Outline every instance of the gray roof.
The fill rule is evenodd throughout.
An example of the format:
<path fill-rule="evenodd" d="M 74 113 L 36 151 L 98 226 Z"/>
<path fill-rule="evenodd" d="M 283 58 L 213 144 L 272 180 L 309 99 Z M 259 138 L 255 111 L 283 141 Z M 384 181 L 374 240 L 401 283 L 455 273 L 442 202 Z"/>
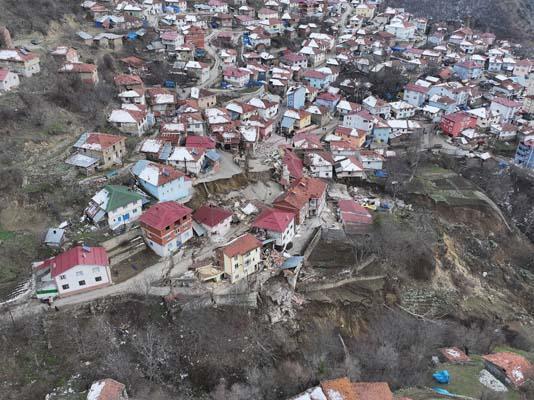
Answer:
<path fill-rule="evenodd" d="M 65 233 L 65 229 L 55 228 L 50 228 L 47 232 L 44 242 L 47 244 L 57 244 L 57 245 L 61 244 L 61 242 Z"/>
<path fill-rule="evenodd" d="M 65 162 L 70 165 L 72 165 L 78 167 L 86 168 L 90 167 L 99 162 L 99 160 L 95 158 L 81 154 L 77 153 L 71 155 Z"/>

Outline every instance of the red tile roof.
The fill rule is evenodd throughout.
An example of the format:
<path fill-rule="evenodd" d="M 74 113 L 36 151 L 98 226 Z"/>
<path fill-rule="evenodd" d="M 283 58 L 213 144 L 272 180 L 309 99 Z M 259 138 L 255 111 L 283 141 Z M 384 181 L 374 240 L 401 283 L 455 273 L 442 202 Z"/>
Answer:
<path fill-rule="evenodd" d="M 254 221 L 252 226 L 256 228 L 263 229 L 270 231 L 283 233 L 287 228 L 291 222 L 294 218 L 294 214 L 290 212 L 285 211 L 276 209 L 266 208 L 260 213 Z"/>
<path fill-rule="evenodd" d="M 59 72 L 63 72 L 66 73 L 70 72 L 77 73 L 93 73 L 97 70 L 97 66 L 93 64 L 83 63 L 67 63 L 60 68 Z"/>
<path fill-rule="evenodd" d="M 187 136 L 186 141 L 186 147 L 191 147 L 207 149 L 214 149 L 216 145 L 215 141 L 212 139 L 206 136 Z"/>
<path fill-rule="evenodd" d="M 99 266 L 109 266 L 109 260 L 106 251 L 103 247 L 88 247 L 76 246 L 56 256 L 46 260 L 37 268 L 42 269 L 51 267 L 51 277 L 53 278 L 78 265 Z"/>
<path fill-rule="evenodd" d="M 456 347 L 452 347 L 448 348 L 444 348 L 440 349 L 440 352 L 443 356 L 448 362 L 457 363 L 469 362 L 471 360 L 470 359 L 463 351 Z"/>
<path fill-rule="evenodd" d="M 409 83 L 405 85 L 404 89 L 408 91 L 413 91 L 425 94 L 429 91 L 429 88 L 412 83 Z"/>
<path fill-rule="evenodd" d="M 214 227 L 227 219 L 233 215 L 232 212 L 220 207 L 210 206 L 203 206 L 197 209 L 193 215 L 193 219 L 198 223 L 206 225 L 210 227 Z"/>
<path fill-rule="evenodd" d="M 522 107 L 522 104 L 519 102 L 509 99 L 502 97 L 495 97 L 491 100 L 494 102 L 502 105 L 506 107 L 513 108 L 518 108 Z"/>
<path fill-rule="evenodd" d="M 126 138 L 122 136 L 96 132 L 92 132 L 88 134 L 85 144 L 99 144 L 103 150 L 104 150 L 122 141 L 125 141 Z"/>
<path fill-rule="evenodd" d="M 321 197 L 325 192 L 327 187 L 327 183 L 321 179 L 305 176 L 304 177 L 294 182 L 290 189 L 300 191 L 304 193 L 311 199 L 317 199 Z"/>
<path fill-rule="evenodd" d="M 88 398 L 92 400 L 120 400 L 124 398 L 122 394 L 125 389 L 125 385 L 119 382 L 109 378 L 107 378 L 102 380 L 94 382 L 91 387 L 88 394 Z"/>
<path fill-rule="evenodd" d="M 393 395 L 390 389 L 388 384 L 385 382 L 358 382 L 352 384 L 354 389 L 358 396 L 358 400 L 393 400 Z"/>
<path fill-rule="evenodd" d="M 232 258 L 238 255 L 243 255 L 248 253 L 253 250 L 262 246 L 262 244 L 257 238 L 250 234 L 247 233 L 235 239 L 229 244 L 222 248 L 222 253 L 231 258 Z"/>
<path fill-rule="evenodd" d="M 143 213 L 139 220 L 141 224 L 154 228 L 158 230 L 162 230 L 166 227 L 178 221 L 185 216 L 192 214 L 193 210 L 180 204 L 170 201 L 156 204 Z"/>
<path fill-rule="evenodd" d="M 510 352 L 500 352 L 498 353 L 490 354 L 482 357 L 484 360 L 493 364 L 503 370 L 507 378 L 511 381 L 514 386 L 518 387 L 522 385 L 526 380 L 534 378 L 534 367 L 526 358 L 518 354 Z"/>
<path fill-rule="evenodd" d="M 114 77 L 114 81 L 116 85 L 139 85 L 144 84 L 142 80 L 139 76 L 135 75 L 125 74 L 121 74 Z"/>
<path fill-rule="evenodd" d="M 345 377 L 342 378 L 331 380 L 321 382 L 320 385 L 322 389 L 328 400 L 360 400 L 353 387 L 349 379 Z"/>

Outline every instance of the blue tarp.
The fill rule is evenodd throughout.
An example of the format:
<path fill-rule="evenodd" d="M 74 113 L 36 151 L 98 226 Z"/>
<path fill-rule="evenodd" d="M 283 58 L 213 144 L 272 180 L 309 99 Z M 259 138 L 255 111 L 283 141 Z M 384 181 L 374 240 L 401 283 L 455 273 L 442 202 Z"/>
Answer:
<path fill-rule="evenodd" d="M 441 395 L 443 395 L 453 397 L 461 397 L 459 396 L 454 394 L 445 389 L 437 387 L 433 387 L 432 390 Z"/>
<path fill-rule="evenodd" d="M 135 32 L 129 32 L 127 35 L 127 39 L 130 40 L 136 40 L 138 38 L 138 34 Z"/>
<path fill-rule="evenodd" d="M 444 384 L 448 384 L 449 382 L 449 374 L 447 370 L 442 370 L 434 373 L 432 376 L 438 383 Z"/>
<path fill-rule="evenodd" d="M 375 170 L 374 173 L 375 176 L 378 177 L 387 177 L 388 175 L 388 173 L 386 171 L 382 170 Z"/>
<path fill-rule="evenodd" d="M 283 269 L 290 269 L 298 267 L 302 262 L 304 258 L 305 257 L 299 256 L 292 256 L 284 261 L 280 268 Z"/>

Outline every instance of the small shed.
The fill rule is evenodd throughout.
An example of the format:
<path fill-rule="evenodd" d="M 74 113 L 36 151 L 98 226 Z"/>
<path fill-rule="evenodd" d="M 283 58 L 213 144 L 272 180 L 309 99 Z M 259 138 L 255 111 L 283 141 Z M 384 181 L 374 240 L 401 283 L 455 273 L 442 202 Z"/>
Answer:
<path fill-rule="evenodd" d="M 65 241 L 65 230 L 60 228 L 50 228 L 45 235 L 44 244 L 50 247 L 57 248 L 61 247 Z"/>

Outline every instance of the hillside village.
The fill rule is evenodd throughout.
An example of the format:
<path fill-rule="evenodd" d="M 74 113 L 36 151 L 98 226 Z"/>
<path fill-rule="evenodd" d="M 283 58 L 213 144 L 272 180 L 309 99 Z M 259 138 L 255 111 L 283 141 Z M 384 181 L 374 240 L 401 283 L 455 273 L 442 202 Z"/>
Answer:
<path fill-rule="evenodd" d="M 309 260 L 327 230 L 364 244 L 384 218 L 401 219 L 415 207 L 397 194 L 428 172 L 422 164 L 430 157 L 448 157 L 482 165 L 494 162 L 503 173 L 513 168 L 534 175 L 534 58 L 525 57 L 522 45 L 473 28 L 468 24 L 418 18 L 381 0 L 271 0 L 258 2 L 241 0 L 198 2 L 182 0 L 85 0 L 79 5 L 84 22 L 66 43 L 19 43 L 6 26 L 0 28 L 0 97 L 18 92 L 31 77 L 45 77 L 41 65 L 58 65 L 51 73 L 71 86 L 95 91 L 108 78 L 114 91 L 104 112 L 105 127 L 86 125 L 60 160 L 67 174 L 76 176 L 76 184 L 91 189 L 82 214 L 45 229 L 42 245 L 50 255 L 31 264 L 31 277 L 3 299 L 2 304 L 56 310 L 129 292 L 145 292 L 171 303 L 184 296 L 209 294 L 213 299 L 239 293 L 248 299 L 270 278 L 282 276 L 293 290 L 304 285 L 323 285 L 330 279 L 351 279 L 375 261 L 370 245 L 356 253 L 357 268 L 337 274 L 311 272 Z M 448 348 L 435 349 L 433 386 L 428 393 L 404 393 L 384 382 L 360 382 L 343 375 L 318 382 L 291 400 L 386 400 L 446 398 L 475 398 L 483 390 L 517 399 L 533 395 L 528 390 L 534 377 L 532 355 L 494 348 L 486 354 L 472 354 L 458 342 Z M 111 377 L 94 382 L 87 393 L 87 400 L 127 400 L 127 387 Z M 476 390 L 453 385 L 465 366 L 477 369 Z M 111 76 L 90 54 L 97 52 L 112 61 Z M 270 315 L 270 322 L 286 321 L 292 310 Z M 441 194 L 431 197 L 435 203 L 445 202 Z M 399 161 L 407 163 L 407 171 L 399 171 Z M 328 257 L 337 258 L 334 246 Z M 452 183 L 456 192 L 466 189 Z"/>

